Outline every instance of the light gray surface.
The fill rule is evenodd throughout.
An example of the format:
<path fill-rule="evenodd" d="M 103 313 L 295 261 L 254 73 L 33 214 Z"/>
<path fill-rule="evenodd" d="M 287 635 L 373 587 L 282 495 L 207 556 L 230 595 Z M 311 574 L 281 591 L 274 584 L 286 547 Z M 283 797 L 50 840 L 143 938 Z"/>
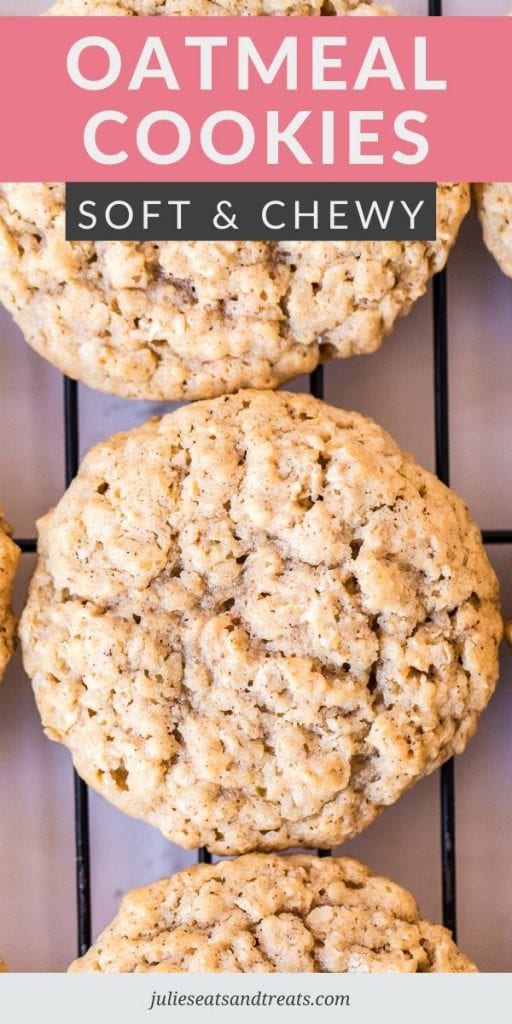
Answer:
<path fill-rule="evenodd" d="M 14 969 L 28 971 L 63 970 L 75 954 L 73 819 L 71 770 L 67 752 L 44 738 L 18 655 L 11 665 L 0 689 L 0 951 Z M 503 276 L 483 249 L 475 216 L 467 219 L 449 265 L 450 304 L 452 473 L 454 487 L 464 496 L 477 520 L 486 528 L 512 526 L 512 282 Z M 512 662 L 510 652 L 504 649 L 502 677 L 498 691 L 470 747 L 457 762 L 457 800 L 460 945 L 486 971 L 512 971 Z M 0 496 L 18 536 L 32 536 L 35 519 L 59 499 L 63 485 L 62 387 L 60 375 L 30 350 L 5 312 L 0 312 Z M 433 467 L 432 372 L 430 298 L 424 298 L 377 354 L 328 365 L 326 398 L 336 404 L 372 415 L 427 466 Z M 440 891 L 438 775 L 418 785 L 364 834 L 344 849 L 414 890 L 424 913 L 440 920 Z M 91 811 L 94 931 L 101 929 L 114 915 L 122 892 L 181 867 L 194 857 L 167 844 L 153 828 L 127 818 L 93 795 Z M 155 405 L 118 400 L 81 388 L 82 449 L 154 413 Z M 512 0 L 447 0 L 444 10 L 451 14 L 504 14 Z M 492 552 L 503 583 L 505 611 L 512 615 L 511 553 L 509 548 Z M 39 13 L 47 5 L 39 0 L 0 1 L 0 14 Z M 18 587 L 18 605 L 22 604 L 33 559 L 24 556 Z M 395 5 L 403 14 L 425 14 L 424 0 L 399 0 Z"/>
<path fill-rule="evenodd" d="M 323 1024 L 369 1024 L 372 1020 L 400 1024 L 429 1024 L 438 1017 L 441 1006 L 443 1023 L 464 1019 L 464 1024 L 481 1024 L 489 1012 L 489 1008 L 509 1006 L 512 987 L 512 975 L 494 974 L 424 974 L 420 975 L 374 974 L 329 975 L 325 974 L 174 974 L 170 976 L 155 974 L 90 974 L 20 976 L 7 974 L 2 977 L 2 1008 L 8 1021 L 18 1021 L 22 1004 L 27 1020 L 45 1020 L 51 1016 L 52 1024 L 90 1024 L 91 1020 L 122 1019 L 123 1024 L 138 1024 L 152 1005 L 151 1019 L 161 1021 L 176 1019 L 192 1024 L 204 1024 L 205 1019 L 216 1024 L 259 1024 L 263 1017 L 272 1024 L 309 1024 L 317 1008 Z M 230 999 L 228 1005 L 217 1005 L 217 997 Z"/>

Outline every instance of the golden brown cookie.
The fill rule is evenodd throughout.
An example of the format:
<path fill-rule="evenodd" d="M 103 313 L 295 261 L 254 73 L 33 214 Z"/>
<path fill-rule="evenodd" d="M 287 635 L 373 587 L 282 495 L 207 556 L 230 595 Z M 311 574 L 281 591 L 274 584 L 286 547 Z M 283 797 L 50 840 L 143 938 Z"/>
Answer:
<path fill-rule="evenodd" d="M 487 183 L 474 186 L 474 192 L 485 243 L 489 251 L 494 257 L 504 273 L 512 278 L 512 183 Z"/>
<path fill-rule="evenodd" d="M 385 878 L 374 876 L 369 869 L 351 858 L 283 857 L 255 854 L 211 865 L 190 867 L 173 877 L 127 894 L 117 916 L 85 956 L 71 964 L 71 972 L 209 972 L 402 973 L 475 972 L 477 967 L 457 948 L 448 930 L 421 917 L 412 894 Z"/>
<path fill-rule="evenodd" d="M 128 397 L 158 400 L 208 398 L 249 386 L 270 388 L 312 369 L 329 357 L 343 357 L 375 351 L 397 321 L 423 293 L 431 276 L 442 268 L 470 203 L 466 184 L 445 184 L 438 186 L 437 241 L 415 242 L 143 242 L 64 242 L 64 185 L 48 184 L 0 185 L 0 296 L 36 350 L 67 374 L 101 390 Z M 391 9 L 356 0 L 244 0 L 227 0 L 214 4 L 207 0 L 121 0 L 115 3 L 65 0 L 52 9 L 54 14 L 303 14 L 335 13 L 339 15 L 389 14 Z"/>
<path fill-rule="evenodd" d="M 204 844 L 220 854 L 302 846 L 334 846 L 363 829 L 414 782 L 463 750 L 493 690 L 497 676 L 497 649 L 502 631 L 497 582 L 483 549 L 480 534 L 460 500 L 405 453 L 371 420 L 333 408 L 307 395 L 250 391 L 188 406 L 115 437 L 91 451 L 59 506 L 39 523 L 39 560 L 21 627 L 25 663 L 48 736 L 69 746 L 79 774 L 118 807 L 159 827 L 167 837 L 188 848 Z"/>
<path fill-rule="evenodd" d="M 238 15 L 265 16 L 358 15 L 395 15 L 395 11 L 391 5 L 374 3 L 374 0 L 214 0 L 142 0 L 57 0 L 48 13 L 52 15 L 103 15 L 174 16 L 178 15 L 213 16 L 234 16 Z"/>
<path fill-rule="evenodd" d="M 10 530 L 2 515 L 2 510 L 0 506 L 0 679 L 1 679 L 14 648 L 15 642 L 15 621 L 12 609 L 12 586 L 19 559 L 20 553 L 18 548 L 11 539 Z"/>

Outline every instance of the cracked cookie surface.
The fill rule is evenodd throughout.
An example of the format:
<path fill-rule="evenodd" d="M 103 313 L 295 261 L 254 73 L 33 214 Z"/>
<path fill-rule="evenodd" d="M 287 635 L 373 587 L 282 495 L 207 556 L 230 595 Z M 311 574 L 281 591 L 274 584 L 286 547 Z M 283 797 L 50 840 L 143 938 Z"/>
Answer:
<path fill-rule="evenodd" d="M 122 242 L 65 242 L 65 186 L 56 184 L 9 184 L 0 186 L 0 298 L 14 316 L 33 348 L 64 372 L 98 389 L 127 397 L 159 400 L 208 398 L 244 387 L 272 388 L 315 367 L 327 358 L 369 353 L 377 349 L 396 322 L 424 292 L 431 276 L 443 267 L 470 201 L 466 184 L 438 185 L 437 241 L 415 242 Z M 254 14 L 319 14 L 327 8 L 317 0 L 307 3 L 278 0 L 231 0 L 213 5 L 204 0 L 101 3 L 67 0 L 53 9 L 55 14 Z M 386 14 L 391 10 L 355 0 L 329 0 L 327 11 L 341 15 Z"/>
<path fill-rule="evenodd" d="M 352 858 L 283 857 L 252 854 L 233 861 L 189 868 L 173 877 L 127 894 L 117 916 L 85 956 L 71 965 L 71 972 L 195 972 L 418 973 L 459 973 L 476 971 L 476 967 L 456 946 L 448 930 L 421 917 L 412 894 L 385 878 L 378 877 Z"/>
<path fill-rule="evenodd" d="M 2 510 L 0 506 L 0 680 L 3 675 L 15 645 L 15 620 L 12 608 L 12 587 L 20 555 L 19 550 L 11 539 L 10 530 L 2 515 Z"/>
<path fill-rule="evenodd" d="M 359 16 L 392 15 L 397 14 L 391 5 L 374 3 L 373 0 L 57 0 L 48 13 L 52 15 L 81 15 L 174 16 L 178 15 L 215 16 L 236 16 L 240 15 L 261 16 L 270 16 L 355 15 Z"/>
<path fill-rule="evenodd" d="M 204 845 L 221 854 L 305 846 L 334 846 L 363 829 L 416 780 L 462 751 L 494 689 L 501 627 L 497 581 L 463 502 L 407 455 L 372 420 L 333 408 L 307 395 L 250 391 L 188 406 L 111 439 L 89 452 L 74 483 L 56 508 L 39 523 L 39 560 L 21 627 L 25 660 L 47 735 L 68 745 L 80 775 L 118 807 L 159 827 L 166 836 L 187 848 Z"/>

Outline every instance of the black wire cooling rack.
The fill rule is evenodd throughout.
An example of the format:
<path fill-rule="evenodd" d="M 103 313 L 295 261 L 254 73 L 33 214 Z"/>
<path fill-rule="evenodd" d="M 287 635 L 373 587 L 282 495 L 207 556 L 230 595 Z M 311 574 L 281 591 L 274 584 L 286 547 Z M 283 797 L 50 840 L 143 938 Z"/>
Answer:
<path fill-rule="evenodd" d="M 436 473 L 445 484 L 450 483 L 449 381 L 448 336 L 448 291 L 446 270 L 434 277 L 433 286 L 432 327 L 433 337 L 435 461 Z M 92 941 L 90 843 L 88 788 L 74 772 L 75 845 L 78 942 L 78 955 L 84 955 Z M 454 764 L 452 760 L 442 767 L 440 774 L 440 824 L 443 922 L 457 938 L 456 889 L 456 794 Z M 65 482 L 67 488 L 77 473 L 79 465 L 79 403 L 77 382 L 64 377 L 63 403 L 65 435 Z M 512 530 L 483 530 L 483 541 L 489 545 L 512 544 Z M 315 397 L 324 398 L 324 369 L 320 367 L 310 375 L 310 391 Z M 23 553 L 35 553 L 36 539 L 22 539 L 17 541 Z M 442 0 L 428 0 L 428 15 L 442 16 Z M 197 855 L 199 863 L 211 863 L 211 856 L 207 848 L 200 848 Z M 330 851 L 320 850 L 318 856 L 328 856 Z"/>

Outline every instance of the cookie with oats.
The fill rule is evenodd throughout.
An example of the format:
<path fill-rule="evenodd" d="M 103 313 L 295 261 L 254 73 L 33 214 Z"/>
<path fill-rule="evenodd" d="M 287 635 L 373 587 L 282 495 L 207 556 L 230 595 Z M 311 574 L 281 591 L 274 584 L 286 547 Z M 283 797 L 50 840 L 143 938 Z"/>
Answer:
<path fill-rule="evenodd" d="M 159 827 L 168 838 L 188 848 L 205 845 L 218 854 L 338 844 L 359 832 L 414 782 L 463 750 L 495 686 L 501 626 L 496 578 L 488 562 L 479 531 L 457 497 L 407 455 L 372 420 L 331 407 L 307 395 L 248 391 L 184 407 L 115 437 L 91 451 L 61 503 L 39 523 L 39 561 L 20 628 L 25 659 L 47 736 L 68 746 L 80 776 L 118 807 Z"/>
<path fill-rule="evenodd" d="M 19 559 L 20 551 L 12 540 L 10 530 L 2 515 L 2 510 L 0 507 L 0 680 L 2 677 L 15 645 L 15 620 L 12 608 L 12 587 Z"/>
<path fill-rule="evenodd" d="M 507 276 L 512 277 L 512 183 L 487 183 L 474 186 L 474 192 L 485 244 L 489 251 L 494 257 L 501 269 Z"/>
<path fill-rule="evenodd" d="M 202 242 L 65 242 L 63 184 L 7 184 L 0 187 L 0 298 L 13 314 L 33 348 L 68 375 L 98 389 L 126 397 L 163 400 L 208 398 L 244 387 L 273 388 L 329 359 L 376 351 L 399 317 L 423 294 L 432 275 L 442 269 L 470 201 L 466 184 L 439 184 L 437 196 L 437 240 L 421 242 L 250 241 Z M 244 0 L 120 0 L 106 3 L 93 0 L 63 0 L 52 9 L 54 14 L 176 15 L 180 14 L 379 15 L 392 13 L 391 9 L 356 0 Z"/>
<path fill-rule="evenodd" d="M 356 16 L 395 15 L 396 11 L 391 5 L 375 3 L 374 0 L 57 0 L 48 13 L 52 15 L 177 16 L 308 16 L 316 15 L 337 16 L 345 15 Z"/>
<path fill-rule="evenodd" d="M 476 967 L 456 946 L 449 931 L 422 918 L 412 894 L 385 878 L 376 876 L 354 859 L 254 854 L 212 865 L 194 866 L 172 877 L 127 894 L 118 915 L 85 956 L 71 964 L 70 972 L 206 972 L 403 973 L 476 972 Z"/>

